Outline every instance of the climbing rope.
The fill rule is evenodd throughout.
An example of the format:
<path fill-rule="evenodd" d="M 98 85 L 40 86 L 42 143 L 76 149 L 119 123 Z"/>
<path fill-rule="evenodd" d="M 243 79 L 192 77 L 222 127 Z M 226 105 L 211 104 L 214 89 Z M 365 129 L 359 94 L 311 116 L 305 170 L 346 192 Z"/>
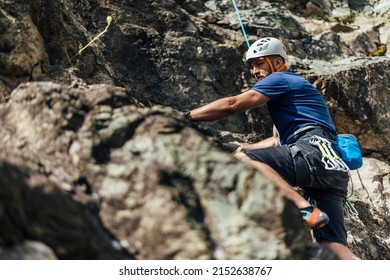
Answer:
<path fill-rule="evenodd" d="M 250 44 L 248 38 L 243 24 L 241 19 L 237 5 L 235 0 L 232 0 L 237 16 L 238 20 L 242 30 L 242 32 L 246 41 L 248 48 L 250 48 Z"/>

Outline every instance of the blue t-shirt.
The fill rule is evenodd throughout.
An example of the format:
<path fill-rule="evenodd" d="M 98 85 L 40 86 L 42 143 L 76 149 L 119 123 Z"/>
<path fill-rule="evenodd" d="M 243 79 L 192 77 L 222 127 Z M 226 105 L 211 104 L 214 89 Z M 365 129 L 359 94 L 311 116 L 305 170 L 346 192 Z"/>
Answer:
<path fill-rule="evenodd" d="M 284 72 L 276 72 L 257 82 L 251 89 L 261 93 L 270 98 L 266 105 L 269 111 L 271 117 L 279 135 L 279 140 L 281 144 L 286 144 L 286 139 L 295 131 L 303 127 L 312 125 L 326 127 L 331 133 L 337 133 L 325 102 L 320 93 L 309 82 L 299 75 L 289 70 Z M 294 142 L 290 140 L 288 142 Z"/>

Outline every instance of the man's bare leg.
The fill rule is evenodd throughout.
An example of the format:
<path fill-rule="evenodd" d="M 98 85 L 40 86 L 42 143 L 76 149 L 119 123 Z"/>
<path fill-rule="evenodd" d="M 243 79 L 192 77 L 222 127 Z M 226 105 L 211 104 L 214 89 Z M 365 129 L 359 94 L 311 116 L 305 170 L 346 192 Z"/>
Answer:
<path fill-rule="evenodd" d="M 336 242 L 324 241 L 325 242 L 321 242 L 320 244 L 328 247 L 339 259 L 344 260 L 359 260 L 361 259 L 354 254 L 344 245 Z"/>
<path fill-rule="evenodd" d="M 281 190 L 285 197 L 292 201 L 298 208 L 302 208 L 310 206 L 310 203 L 306 199 L 293 189 L 291 185 L 286 182 L 281 176 L 281 175 L 268 165 L 264 163 L 250 159 L 247 155 L 242 152 L 239 152 L 234 155 L 239 160 L 247 162 L 253 166 L 258 170 L 268 179 L 273 183 Z"/>

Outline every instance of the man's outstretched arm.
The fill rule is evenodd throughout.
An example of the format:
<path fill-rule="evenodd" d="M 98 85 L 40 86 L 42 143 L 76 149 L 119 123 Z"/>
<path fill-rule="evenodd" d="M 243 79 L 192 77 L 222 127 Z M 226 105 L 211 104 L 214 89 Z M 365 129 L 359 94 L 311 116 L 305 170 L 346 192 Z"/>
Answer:
<path fill-rule="evenodd" d="M 249 90 L 241 94 L 234 96 L 218 99 L 210 103 L 190 111 L 188 118 L 192 121 L 198 122 L 201 121 L 209 121 L 218 120 L 239 112 L 242 112 L 259 106 L 266 103 L 270 99 L 262 94 L 258 92 L 253 90 Z"/>

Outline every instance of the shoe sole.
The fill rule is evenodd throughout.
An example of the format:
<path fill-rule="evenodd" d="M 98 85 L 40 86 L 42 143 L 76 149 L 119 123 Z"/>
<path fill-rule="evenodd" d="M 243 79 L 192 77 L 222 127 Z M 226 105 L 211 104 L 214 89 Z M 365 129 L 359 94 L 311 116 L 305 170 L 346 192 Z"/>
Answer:
<path fill-rule="evenodd" d="M 308 217 L 307 222 L 311 229 L 318 229 L 324 227 L 329 221 L 329 217 L 323 212 L 317 208 L 315 208 L 311 215 Z"/>

